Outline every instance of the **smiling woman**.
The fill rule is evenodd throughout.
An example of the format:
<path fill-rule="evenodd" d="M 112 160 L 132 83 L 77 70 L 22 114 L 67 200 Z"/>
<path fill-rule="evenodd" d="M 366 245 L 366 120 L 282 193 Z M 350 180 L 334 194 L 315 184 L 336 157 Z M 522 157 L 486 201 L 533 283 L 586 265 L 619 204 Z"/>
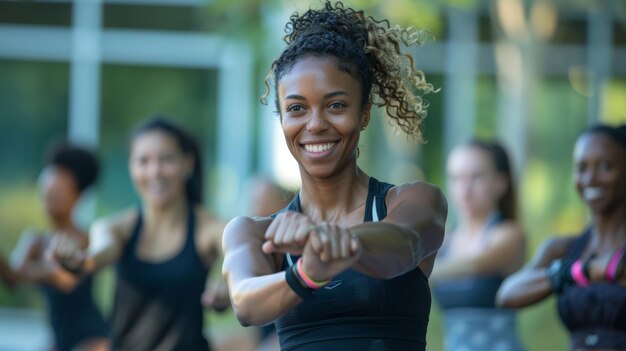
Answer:
<path fill-rule="evenodd" d="M 558 312 L 563 323 L 570 331 L 572 350 L 626 350 L 626 260 L 625 256 L 626 240 L 626 126 L 614 127 L 600 125 L 589 128 L 580 135 L 574 148 L 574 173 L 575 185 L 591 214 L 591 223 L 579 236 L 549 239 L 540 248 L 531 262 L 523 269 L 506 280 L 498 293 L 498 302 L 501 306 L 520 308 L 542 301 L 553 293 L 557 295 Z"/>
<path fill-rule="evenodd" d="M 209 345 L 203 334 L 203 310 L 201 299 L 210 267 L 220 256 L 223 225 L 202 207 L 202 167 L 200 153 L 194 137 L 166 118 L 153 118 L 139 125 L 131 137 L 129 163 L 131 178 L 141 200 L 141 206 L 125 210 L 118 214 L 97 221 L 91 229 L 89 248 L 86 252 L 68 242 L 55 248 L 56 259 L 76 273 L 93 272 L 115 263 L 117 274 L 115 300 L 111 320 L 111 341 L 113 350 L 210 350 Z M 223 309 L 229 305 L 225 285 L 221 284 L 208 294 L 207 305 L 216 309 Z"/>
<path fill-rule="evenodd" d="M 355 152 L 361 131 L 367 126 L 370 116 L 370 107 L 361 105 L 361 89 L 359 81 L 352 78 L 349 74 L 339 70 L 333 58 L 320 58 L 311 56 L 300 60 L 281 80 L 278 90 L 280 105 L 282 128 L 290 151 L 299 163 L 301 173 L 322 177 L 336 173 L 350 164 L 350 160 L 356 157 Z"/>
<path fill-rule="evenodd" d="M 339 3 L 326 2 L 324 8 L 293 15 L 287 25 L 287 47 L 274 63 L 266 84 L 273 76 L 278 109 L 285 140 L 300 169 L 302 188 L 290 205 L 278 214 L 263 218 L 237 217 L 230 222 L 224 232 L 225 256 L 223 270 L 237 315 L 242 325 L 262 325 L 275 321 L 282 350 L 424 350 L 430 303 L 430 294 L 427 280 L 432 268 L 436 252 L 441 244 L 447 211 L 446 200 L 437 187 L 418 181 L 396 186 L 379 181 L 363 172 L 357 165 L 358 145 L 361 132 L 368 126 L 372 105 L 384 107 L 389 117 L 411 138 L 422 141 L 421 123 L 427 114 L 420 94 L 433 91 L 421 72 L 414 68 L 412 58 L 400 51 L 400 46 L 417 44 L 419 35 L 412 29 L 390 28 L 386 21 L 379 22 Z"/>

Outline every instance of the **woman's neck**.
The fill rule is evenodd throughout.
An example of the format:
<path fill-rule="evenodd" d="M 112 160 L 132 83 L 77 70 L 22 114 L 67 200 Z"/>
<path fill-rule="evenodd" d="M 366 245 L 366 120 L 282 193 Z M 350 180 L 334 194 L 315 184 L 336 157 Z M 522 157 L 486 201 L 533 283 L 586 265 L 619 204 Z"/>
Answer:
<path fill-rule="evenodd" d="M 144 202 L 143 213 L 144 219 L 146 226 L 154 228 L 170 228 L 178 225 L 186 219 L 186 214 L 188 210 L 188 205 L 185 196 L 180 196 L 166 205 L 160 206 L 152 206 Z"/>
<path fill-rule="evenodd" d="M 367 198 L 369 177 L 356 166 L 354 168 L 329 178 L 320 179 L 305 175 L 302 178 L 302 188 L 300 192 L 300 198 L 303 212 L 307 213 L 313 220 L 318 222 L 325 221 L 337 222 L 342 218 L 363 206 Z"/>
<path fill-rule="evenodd" d="M 469 213 L 464 216 L 460 216 L 459 220 L 458 231 L 460 231 L 469 234 L 479 234 L 483 233 L 485 228 L 494 212 L 493 209 L 489 211 L 480 211 L 482 212 Z"/>
<path fill-rule="evenodd" d="M 626 239 L 626 202 L 611 212 L 600 214 L 593 214 L 593 220 L 592 229 L 594 233 L 600 240 L 616 244 L 623 244 Z"/>

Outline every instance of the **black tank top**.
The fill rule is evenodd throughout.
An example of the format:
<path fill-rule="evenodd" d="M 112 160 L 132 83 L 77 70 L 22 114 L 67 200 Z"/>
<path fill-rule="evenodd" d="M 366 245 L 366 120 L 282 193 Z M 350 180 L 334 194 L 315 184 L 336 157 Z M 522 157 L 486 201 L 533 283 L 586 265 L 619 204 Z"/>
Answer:
<path fill-rule="evenodd" d="M 57 351 L 68 351 L 72 350 L 82 342 L 92 338 L 105 338 L 108 334 L 108 328 L 101 313 L 95 305 L 92 294 L 92 276 L 86 276 L 74 290 L 68 293 L 60 291 L 46 284 L 40 285 L 46 299 L 48 307 L 50 324 L 54 334 L 55 343 Z"/>
<path fill-rule="evenodd" d="M 204 289 L 208 271 L 198 254 L 195 245 L 196 220 L 193 206 L 189 206 L 186 237 L 185 243 L 180 253 L 165 261 L 156 263 L 141 261 L 136 255 L 142 226 L 141 210 L 134 229 L 117 266 L 117 286 L 111 327 L 112 349 L 123 351 L 146 351 L 159 350 L 166 351 L 209 350 L 209 346 L 203 335 L 203 309 L 201 305 L 201 295 Z"/>
<path fill-rule="evenodd" d="M 572 349 L 584 348 L 593 349 L 613 349 L 626 350 L 626 286 L 617 283 L 595 282 L 586 287 L 574 285 L 564 290 L 557 298 L 557 307 L 561 320 L 570 332 L 571 336 Z M 587 230 L 573 242 L 563 259 L 574 261 L 581 257 L 591 235 L 591 230 Z"/>
<path fill-rule="evenodd" d="M 333 351 L 364 350 L 381 350 L 392 351 L 425 350 L 425 339 L 431 303 L 430 291 L 426 277 L 418 267 L 414 270 L 392 279 L 385 280 L 373 278 L 353 270 L 348 270 L 338 275 L 325 287 L 314 292 L 314 297 L 301 303 L 288 313 L 275 321 L 282 351 L 296 350 L 301 351 L 318 350 Z M 364 222 L 383 220 L 386 215 L 385 195 L 392 185 L 380 182 L 371 177 L 369 183 L 369 189 L 365 212 Z M 287 208 L 292 211 L 301 212 L 299 196 L 297 196 Z M 283 264 L 283 270 L 294 262 L 297 258 L 286 255 Z"/>

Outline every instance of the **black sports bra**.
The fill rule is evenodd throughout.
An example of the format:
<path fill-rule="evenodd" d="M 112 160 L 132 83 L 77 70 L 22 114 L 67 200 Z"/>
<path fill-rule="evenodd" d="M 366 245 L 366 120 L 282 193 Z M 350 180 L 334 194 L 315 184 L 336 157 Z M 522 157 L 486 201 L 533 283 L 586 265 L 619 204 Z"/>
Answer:
<path fill-rule="evenodd" d="M 557 304 L 559 314 L 563 323 L 571 333 L 572 349 L 582 348 L 599 349 L 621 349 L 626 350 L 626 286 L 616 283 L 600 282 L 602 283 L 593 283 L 586 287 L 582 287 L 575 285 L 565 289 L 558 297 Z M 569 260 L 577 260 L 583 252 L 591 235 L 591 230 L 587 230 L 572 243 L 564 259 Z"/>
<path fill-rule="evenodd" d="M 304 301 L 275 322 L 280 340 L 281 350 L 324 350 L 335 351 L 358 350 L 386 350 L 391 351 L 424 350 L 426 333 L 431 303 L 431 297 L 427 279 L 418 267 L 413 270 L 393 279 L 384 280 L 376 279 L 352 270 L 348 270 L 338 275 L 326 287 L 314 292 L 314 297 Z M 364 222 L 382 220 L 386 215 L 385 195 L 392 186 L 370 177 L 368 196 L 365 213 Z M 298 195 L 287 208 L 293 211 L 301 211 Z M 282 269 L 287 268 L 295 259 L 286 255 Z"/>

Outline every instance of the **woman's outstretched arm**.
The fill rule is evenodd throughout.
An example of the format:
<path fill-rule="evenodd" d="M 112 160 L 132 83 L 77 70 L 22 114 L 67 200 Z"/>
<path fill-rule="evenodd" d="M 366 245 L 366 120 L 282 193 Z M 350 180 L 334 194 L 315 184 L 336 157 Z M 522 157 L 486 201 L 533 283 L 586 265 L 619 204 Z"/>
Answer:
<path fill-rule="evenodd" d="M 278 262 L 273 255 L 264 253 L 262 249 L 265 232 L 271 222 L 271 218 L 257 219 L 246 217 L 237 217 L 230 221 L 224 230 L 223 243 L 224 256 L 223 275 L 227 283 L 233 308 L 241 324 L 245 326 L 267 324 L 291 310 L 303 300 L 286 283 L 285 272 L 279 272 Z"/>
<path fill-rule="evenodd" d="M 509 308 L 522 308 L 539 302 L 551 295 L 553 291 L 548 275 L 548 268 L 553 261 L 564 256 L 569 245 L 572 241 L 572 238 L 553 238 L 545 241 L 533 258 L 527 265 L 518 272 L 512 275 L 505 280 L 499 290 L 496 299 L 496 305 Z"/>
<path fill-rule="evenodd" d="M 353 268 L 373 277 L 384 279 L 392 278 L 411 270 L 426 261 L 430 265 L 432 261 L 427 259 L 433 257 L 443 242 L 445 223 L 447 216 L 447 202 L 444 196 L 438 188 L 426 183 L 417 181 L 392 188 L 387 195 L 386 201 L 388 213 L 385 219 L 379 222 L 372 222 L 360 224 L 350 228 L 352 235 L 359 239 L 363 252 Z M 430 272 L 430 267 L 423 267 L 425 271 Z"/>

